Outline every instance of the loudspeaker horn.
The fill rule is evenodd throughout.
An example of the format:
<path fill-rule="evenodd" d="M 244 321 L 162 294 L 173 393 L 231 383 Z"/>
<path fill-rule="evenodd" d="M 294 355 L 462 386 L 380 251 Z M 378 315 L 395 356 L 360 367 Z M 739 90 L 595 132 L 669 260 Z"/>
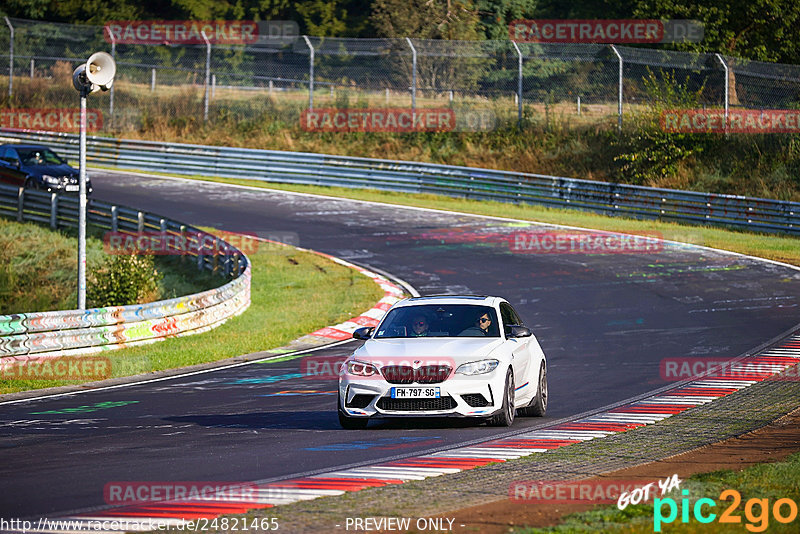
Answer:
<path fill-rule="evenodd" d="M 114 60 L 111 55 L 105 52 L 98 52 L 91 55 L 87 61 L 85 73 L 89 82 L 96 85 L 101 89 L 105 91 L 111 87 L 116 73 L 116 65 Z"/>

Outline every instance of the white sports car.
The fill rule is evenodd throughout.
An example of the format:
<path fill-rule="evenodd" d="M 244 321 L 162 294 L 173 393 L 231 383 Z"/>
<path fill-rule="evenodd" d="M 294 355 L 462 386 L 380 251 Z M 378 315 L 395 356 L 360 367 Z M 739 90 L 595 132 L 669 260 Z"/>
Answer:
<path fill-rule="evenodd" d="M 377 326 L 357 329 L 352 337 L 367 341 L 346 359 L 339 374 L 338 413 L 341 426 L 348 429 L 365 428 L 371 417 L 447 416 L 481 418 L 496 426 L 511 426 L 517 411 L 520 415 L 544 416 L 547 405 L 546 359 L 536 338 L 505 299 L 485 296 L 426 296 L 406 299 L 395 304 Z"/>

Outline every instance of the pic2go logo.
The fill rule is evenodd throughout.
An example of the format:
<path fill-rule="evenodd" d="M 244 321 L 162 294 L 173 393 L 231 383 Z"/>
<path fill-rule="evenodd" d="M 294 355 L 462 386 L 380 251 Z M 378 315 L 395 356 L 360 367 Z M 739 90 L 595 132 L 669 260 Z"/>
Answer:
<path fill-rule="evenodd" d="M 696 500 L 692 506 L 688 498 L 689 490 L 683 489 L 680 507 L 674 498 L 654 498 L 654 514 L 653 518 L 654 532 L 661 532 L 663 524 L 673 523 L 677 518 L 680 510 L 682 524 L 690 521 L 690 511 L 696 521 L 705 524 L 715 521 L 718 516 L 710 510 L 717 507 L 717 502 L 709 498 L 701 498 Z M 790 523 L 797 519 L 798 507 L 794 501 L 788 498 L 783 498 L 776 500 L 771 508 L 769 499 L 763 498 L 751 498 L 746 501 L 744 507 L 744 517 L 747 521 L 744 526 L 749 532 L 764 532 L 769 526 L 770 512 L 777 522 L 784 524 Z M 743 517 L 734 514 L 742 501 L 740 492 L 733 489 L 727 489 L 720 493 L 719 500 L 724 501 L 731 500 L 730 504 L 719 516 L 718 522 L 726 524 L 743 524 Z"/>

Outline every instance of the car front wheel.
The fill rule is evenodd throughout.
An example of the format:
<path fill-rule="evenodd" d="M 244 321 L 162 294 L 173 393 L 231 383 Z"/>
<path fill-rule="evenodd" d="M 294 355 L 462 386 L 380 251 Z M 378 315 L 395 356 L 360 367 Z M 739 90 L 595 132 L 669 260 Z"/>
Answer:
<path fill-rule="evenodd" d="M 540 417 L 545 415 L 547 407 L 548 397 L 547 374 L 546 367 L 546 363 L 543 361 L 540 367 L 537 393 L 528 406 L 519 410 L 520 415 L 525 416 L 533 416 Z"/>
<path fill-rule="evenodd" d="M 514 401 L 514 396 L 515 392 L 514 385 L 514 379 L 512 370 L 509 368 L 506 375 L 505 387 L 503 397 L 502 410 L 489 419 L 489 424 L 493 426 L 510 426 L 513 424 L 515 412 Z"/>
<path fill-rule="evenodd" d="M 343 429 L 352 430 L 356 430 L 365 429 L 369 422 L 368 418 L 360 418 L 349 416 L 344 411 L 342 407 L 343 404 L 340 396 L 337 396 L 337 407 L 339 423 Z"/>

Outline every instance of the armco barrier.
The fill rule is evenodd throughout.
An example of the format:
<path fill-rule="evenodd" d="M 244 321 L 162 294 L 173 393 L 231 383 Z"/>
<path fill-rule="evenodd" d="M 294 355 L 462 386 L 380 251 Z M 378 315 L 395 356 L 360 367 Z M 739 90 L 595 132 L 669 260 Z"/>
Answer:
<path fill-rule="evenodd" d="M 88 204 L 87 217 L 89 224 L 111 231 L 132 234 L 139 232 L 157 233 L 172 237 L 168 242 L 173 248 L 179 246 L 181 237 L 191 252 L 190 260 L 200 269 L 210 269 L 228 281 L 218 288 L 191 295 L 146 304 L 92 309 L 16 314 L 0 316 L 0 364 L 25 358 L 79 354 L 141 344 L 169 337 L 198 333 L 214 327 L 247 309 L 250 302 L 250 266 L 247 257 L 239 250 L 218 238 L 200 230 L 165 218 L 91 199 Z M 33 221 L 49 224 L 52 229 L 77 226 L 78 204 L 76 196 L 58 195 L 0 184 L 0 214 L 21 221 Z"/>
<path fill-rule="evenodd" d="M 215 176 L 287 183 L 377 189 L 402 192 L 433 193 L 473 199 L 531 203 L 554 207 L 581 209 L 605 214 L 739 228 L 755 231 L 800 234 L 800 203 L 756 198 L 645 187 L 541 175 L 456 166 L 315 154 L 90 137 L 88 141 L 88 160 L 90 164 L 191 175 Z M 0 130 L 0 142 L 42 142 L 77 160 L 78 135 L 61 133 Z"/>

